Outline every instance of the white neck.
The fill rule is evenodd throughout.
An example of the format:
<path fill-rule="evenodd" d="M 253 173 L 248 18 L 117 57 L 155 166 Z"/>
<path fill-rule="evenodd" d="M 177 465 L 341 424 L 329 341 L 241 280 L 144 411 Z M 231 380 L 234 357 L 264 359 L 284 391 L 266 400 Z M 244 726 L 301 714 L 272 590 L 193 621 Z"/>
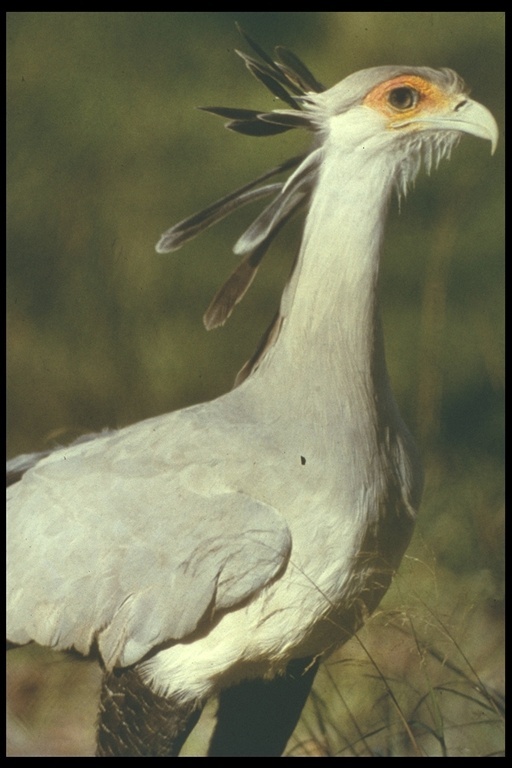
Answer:
<path fill-rule="evenodd" d="M 373 403 L 376 395 L 388 392 L 387 378 L 377 305 L 377 285 L 380 251 L 387 206 L 393 180 L 393 170 L 387 161 L 386 153 L 368 153 L 367 162 L 362 149 L 346 154 L 340 153 L 327 142 L 316 188 L 313 193 L 296 270 L 283 296 L 281 307 L 283 322 L 277 342 L 262 361 L 253 377 L 272 390 L 266 394 L 289 410 L 292 402 L 301 404 L 312 399 L 325 414 L 349 405 L 354 399 L 364 397 Z"/>

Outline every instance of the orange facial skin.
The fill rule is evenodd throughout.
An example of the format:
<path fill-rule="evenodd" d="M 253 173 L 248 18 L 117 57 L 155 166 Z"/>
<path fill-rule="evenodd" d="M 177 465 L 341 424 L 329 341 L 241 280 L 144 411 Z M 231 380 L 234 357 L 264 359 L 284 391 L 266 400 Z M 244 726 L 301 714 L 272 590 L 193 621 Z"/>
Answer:
<path fill-rule="evenodd" d="M 382 83 L 371 90 L 363 100 L 363 104 L 380 112 L 390 119 L 390 128 L 397 119 L 401 123 L 412 118 L 418 118 L 424 115 L 444 112 L 453 107 L 454 98 L 453 94 L 448 95 L 433 83 L 421 77 L 413 75 L 404 75 Z M 455 99 L 460 100 L 459 93 Z"/>

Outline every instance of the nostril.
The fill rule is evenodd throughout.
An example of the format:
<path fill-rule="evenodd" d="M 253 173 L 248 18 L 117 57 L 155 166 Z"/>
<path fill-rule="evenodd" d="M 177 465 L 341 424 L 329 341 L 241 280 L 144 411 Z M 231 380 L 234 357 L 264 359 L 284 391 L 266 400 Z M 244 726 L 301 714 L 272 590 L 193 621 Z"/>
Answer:
<path fill-rule="evenodd" d="M 456 105 L 455 110 L 456 111 L 460 110 L 463 107 L 468 103 L 467 99 L 464 99 Z"/>

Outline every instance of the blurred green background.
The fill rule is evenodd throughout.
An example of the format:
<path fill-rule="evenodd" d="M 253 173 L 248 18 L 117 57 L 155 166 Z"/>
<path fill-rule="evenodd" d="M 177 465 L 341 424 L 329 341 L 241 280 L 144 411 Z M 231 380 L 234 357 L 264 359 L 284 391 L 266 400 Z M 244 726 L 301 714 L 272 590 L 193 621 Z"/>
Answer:
<path fill-rule="evenodd" d="M 223 329 L 206 333 L 201 317 L 215 291 L 236 264 L 231 245 L 260 208 L 251 206 L 173 254 L 157 255 L 153 248 L 163 230 L 305 147 L 309 136 L 295 132 L 263 140 L 225 132 L 219 119 L 193 109 L 200 104 L 273 109 L 273 98 L 247 72 L 233 49 L 246 47 L 235 30 L 236 20 L 267 50 L 280 43 L 292 48 L 327 86 L 360 68 L 389 63 L 452 67 L 468 82 L 473 97 L 488 106 L 502 127 L 504 114 L 504 13 L 289 12 L 67 13 L 12 12 L 7 14 L 7 163 L 8 455 L 43 449 L 86 432 L 120 426 L 221 394 L 231 387 L 236 372 L 249 357 L 274 312 L 301 234 L 298 222 L 284 232 L 268 256 L 249 294 Z M 436 569 L 435 585 L 424 589 L 442 614 L 478 606 L 481 640 L 501 636 L 503 488 L 504 263 L 503 140 L 493 158 L 486 143 L 465 136 L 451 159 L 429 178 L 423 173 L 406 201 L 392 207 L 382 270 L 381 289 L 389 368 L 398 402 L 422 449 L 426 467 L 425 498 L 410 556 Z M 500 642 L 492 672 L 494 688 L 501 688 Z M 475 641 L 476 652 L 489 657 L 488 647 Z M 416 572 L 408 583 L 422 590 Z"/>

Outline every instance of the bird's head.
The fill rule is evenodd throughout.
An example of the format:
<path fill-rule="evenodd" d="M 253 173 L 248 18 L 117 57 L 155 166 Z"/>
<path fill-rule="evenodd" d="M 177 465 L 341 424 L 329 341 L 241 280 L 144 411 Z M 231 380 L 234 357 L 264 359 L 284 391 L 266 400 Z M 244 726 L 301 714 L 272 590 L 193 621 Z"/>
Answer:
<path fill-rule="evenodd" d="M 223 324 L 247 291 L 266 251 L 284 224 L 298 211 L 307 207 L 327 152 L 357 153 L 356 161 L 378 157 L 387 163 L 388 177 L 395 182 L 399 195 L 404 194 L 424 161 L 427 171 L 449 153 L 463 133 L 490 140 L 493 153 L 499 136 L 495 119 L 487 108 L 469 98 L 467 89 L 461 78 L 451 69 L 434 69 L 426 67 L 383 66 L 360 70 L 327 90 L 291 50 L 278 46 L 275 61 L 241 30 L 240 31 L 258 58 L 237 51 L 251 73 L 289 108 L 268 112 L 228 107 L 202 107 L 207 111 L 228 119 L 226 128 L 246 135 L 266 137 L 301 127 L 312 131 L 316 138 L 310 152 L 290 159 L 201 211 L 175 225 L 162 235 L 157 247 L 159 254 L 174 251 L 204 230 L 242 206 L 271 195 L 275 197 L 238 240 L 233 251 L 244 258 L 215 296 L 204 317 L 205 326 L 209 329 Z M 262 185 L 267 179 L 294 169 L 286 181 Z"/>
<path fill-rule="evenodd" d="M 495 119 L 487 108 L 468 97 L 468 91 L 462 79 L 452 70 L 421 67 L 384 66 L 362 70 L 349 76 L 333 87 L 320 93 L 304 95 L 301 100 L 303 108 L 311 115 L 312 123 L 323 135 L 323 139 L 341 147 L 346 152 L 366 153 L 369 157 L 375 152 L 381 153 L 389 149 L 394 159 L 397 184 L 400 192 L 405 192 L 408 183 L 414 180 L 423 159 L 428 171 L 444 157 L 448 156 L 463 132 L 489 140 L 494 153 L 498 138 L 498 129 Z"/>

